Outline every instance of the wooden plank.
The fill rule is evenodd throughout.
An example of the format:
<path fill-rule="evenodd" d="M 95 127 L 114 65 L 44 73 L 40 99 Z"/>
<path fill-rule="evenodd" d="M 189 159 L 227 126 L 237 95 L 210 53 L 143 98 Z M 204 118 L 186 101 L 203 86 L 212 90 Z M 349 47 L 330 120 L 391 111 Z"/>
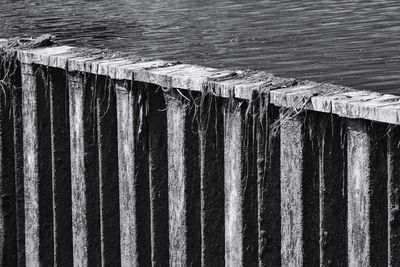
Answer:
<path fill-rule="evenodd" d="M 255 153 L 255 145 L 252 116 L 245 117 L 245 111 L 246 103 L 242 103 L 230 100 L 224 108 L 224 162 L 225 214 L 225 265 L 230 266 L 235 266 L 252 265 L 257 264 L 258 259 L 257 254 L 257 207 L 251 203 L 257 203 L 257 181 Z M 253 110 L 249 110 L 251 115 Z"/>
<path fill-rule="evenodd" d="M 398 145 L 400 141 L 400 132 L 398 126 L 388 133 L 388 266 L 396 266 L 400 260 L 400 227 L 399 229 L 400 214 L 399 210 L 400 204 L 400 158 L 400 153 Z"/>
<path fill-rule="evenodd" d="M 120 248 L 119 244 L 120 240 L 119 227 L 120 223 L 119 216 L 119 191 L 118 168 L 118 144 L 117 113 L 115 89 L 111 84 L 102 78 L 98 78 L 96 92 L 96 100 L 98 143 L 99 171 L 100 217 L 101 261 L 103 266 L 120 265 Z"/>
<path fill-rule="evenodd" d="M 122 266 L 143 265 L 147 266 L 151 264 L 150 208 L 149 182 L 148 165 L 148 155 L 145 141 L 147 132 L 145 124 L 145 112 L 144 108 L 146 107 L 145 93 L 135 84 L 134 91 L 126 81 L 116 83 L 117 103 L 118 133 L 119 183 L 120 200 L 121 264 Z"/>
<path fill-rule="evenodd" d="M 224 266 L 224 154 L 223 125 L 222 99 L 208 95 L 201 100 L 199 113 L 201 114 L 198 119 L 199 123 L 200 158 L 201 200 L 201 262 L 202 266 Z"/>
<path fill-rule="evenodd" d="M 25 214 L 25 221 L 30 223 L 25 223 L 25 242 L 26 264 L 30 266 L 35 266 L 51 264 L 53 261 L 53 248 L 51 194 L 51 154 L 51 147 L 48 141 L 50 138 L 50 113 L 46 98 L 46 90 L 44 81 L 40 79 L 36 79 L 34 70 L 32 66 L 22 64 L 21 68 L 23 93 L 22 94 L 23 106 L 22 104 L 23 124 L 24 170 Z"/>
<path fill-rule="evenodd" d="M 319 232 L 320 266 L 347 266 L 347 246 L 346 242 L 347 234 L 346 228 L 347 218 L 346 214 L 347 196 L 345 193 L 347 188 L 346 157 L 346 143 L 343 133 L 345 130 L 341 119 L 335 116 L 314 113 L 309 123 L 309 129 L 313 135 L 309 138 L 316 138 L 318 151 L 319 171 Z"/>
<path fill-rule="evenodd" d="M 39 190 L 38 186 L 39 182 L 38 171 L 38 140 L 37 125 L 36 80 L 34 76 L 34 71 L 31 65 L 21 65 L 22 85 L 24 89 L 22 94 L 23 104 L 23 124 L 24 132 L 23 136 L 24 152 L 24 181 L 25 203 L 25 221 L 29 221 L 30 223 L 26 224 L 25 235 L 26 264 L 30 266 L 40 266 L 39 249 Z"/>
<path fill-rule="evenodd" d="M 269 104 L 269 99 L 268 94 L 261 94 L 259 99 L 258 106 L 259 115 L 256 122 L 257 138 L 257 167 L 258 215 L 258 256 L 259 266 L 279 266 L 281 263 L 281 225 L 280 202 L 280 133 L 275 129 L 274 125 L 279 119 L 279 109 Z"/>
<path fill-rule="evenodd" d="M 174 266 L 201 265 L 201 248 L 200 205 L 200 193 L 199 148 L 197 136 L 194 132 L 196 128 L 192 128 L 192 115 L 189 111 L 188 104 L 176 91 L 171 95 L 166 94 L 167 104 L 168 132 L 168 175 L 169 179 L 168 183 L 169 197 L 169 232 L 170 254 L 170 265 Z"/>
<path fill-rule="evenodd" d="M 169 237 L 168 233 L 169 227 L 168 221 L 169 217 L 168 208 L 168 164 L 167 141 L 167 123 L 166 106 L 163 91 L 154 86 L 147 89 L 148 113 L 148 145 L 149 149 L 148 153 L 149 175 L 151 227 L 151 252 L 152 266 L 168 266 L 169 262 Z"/>
<path fill-rule="evenodd" d="M 136 196 L 135 179 L 137 179 L 134 172 L 135 168 L 135 159 L 134 106 L 134 101 L 133 92 L 128 90 L 127 85 L 116 83 L 118 130 L 118 150 L 119 182 L 120 216 L 120 227 L 121 239 L 120 243 L 121 255 L 121 266 L 134 266 L 138 265 L 138 258 L 137 229 Z"/>
<path fill-rule="evenodd" d="M 72 224 L 73 242 L 73 255 L 74 265 L 79 266 L 84 266 L 100 264 L 100 236 L 99 213 L 99 199 L 98 166 L 97 162 L 98 157 L 96 120 L 93 115 L 90 96 L 92 91 L 84 85 L 79 73 L 68 73 L 69 104 L 71 157 Z"/>
<path fill-rule="evenodd" d="M 25 266 L 25 227 L 24 194 L 24 181 L 23 138 L 23 130 L 22 107 L 22 100 L 21 69 L 19 63 L 16 67 L 16 74 L 12 80 L 12 82 L 15 86 L 12 96 L 12 109 L 14 134 L 13 138 L 14 142 L 15 170 L 16 204 L 16 226 L 17 250 L 18 266 Z"/>
<path fill-rule="evenodd" d="M 50 82 L 49 93 L 51 140 L 52 174 L 52 198 L 53 212 L 54 256 L 54 260 L 53 264 L 61 266 L 72 265 L 72 236 L 71 205 L 71 172 L 69 116 L 69 102 L 68 91 L 66 87 L 66 77 L 64 71 L 57 69 L 51 69 L 49 81 Z"/>
<path fill-rule="evenodd" d="M 316 138 L 308 138 L 308 123 L 305 123 L 308 118 L 303 113 L 291 116 L 289 110 L 283 110 L 281 114 L 280 130 L 281 138 L 281 234 L 282 241 L 281 246 L 281 264 L 284 266 L 313 266 L 318 264 L 319 260 L 319 218 L 318 214 L 319 206 L 319 198 L 318 155 Z"/>
<path fill-rule="evenodd" d="M 16 226 L 17 212 L 16 180 L 15 152 L 14 131 L 14 120 L 12 111 L 13 107 L 13 93 L 13 88 L 11 85 L 13 78 L 6 75 L 7 71 L 3 64 L 0 68 L 0 78 L 3 82 L 0 87 L 2 88 L 2 92 L 0 95 L 0 266 L 16 266 L 18 261 L 17 254 L 17 231 Z M 11 66 L 11 73 L 16 66 Z"/>
<path fill-rule="evenodd" d="M 298 116 L 290 120 L 282 121 L 284 115 L 281 113 L 281 123 L 280 127 L 281 141 L 281 228 L 281 262 L 282 266 L 302 266 L 304 263 L 304 254 L 303 241 L 304 237 L 303 230 L 303 209 L 302 182 L 303 160 L 304 142 L 302 142 L 303 135 L 302 124 L 303 116 Z"/>
<path fill-rule="evenodd" d="M 348 183 L 347 187 L 348 199 L 348 264 L 352 266 L 382 266 L 387 265 L 388 248 L 387 247 L 387 195 L 387 148 L 385 136 L 385 129 L 379 129 L 379 126 L 370 127 L 366 121 L 356 120 L 349 120 L 347 128 L 347 167 Z"/>

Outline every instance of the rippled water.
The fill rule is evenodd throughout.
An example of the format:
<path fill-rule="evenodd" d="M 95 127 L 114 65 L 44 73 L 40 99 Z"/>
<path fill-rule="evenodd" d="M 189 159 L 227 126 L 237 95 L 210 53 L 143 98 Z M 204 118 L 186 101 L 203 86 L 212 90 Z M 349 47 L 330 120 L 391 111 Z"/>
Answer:
<path fill-rule="evenodd" d="M 376 0 L 369 1 L 355 0 L 344 1 L 336 0 L 309 1 L 305 0 L 223 0 L 217 1 L 203 0 L 58 0 L 0 0 L 0 37 L 37 35 L 43 33 L 52 33 L 66 44 L 133 51 L 139 55 L 178 59 L 187 62 L 210 66 L 234 68 L 250 68 L 270 71 L 278 75 L 336 83 L 363 89 L 375 90 L 400 94 L 400 1 Z"/>

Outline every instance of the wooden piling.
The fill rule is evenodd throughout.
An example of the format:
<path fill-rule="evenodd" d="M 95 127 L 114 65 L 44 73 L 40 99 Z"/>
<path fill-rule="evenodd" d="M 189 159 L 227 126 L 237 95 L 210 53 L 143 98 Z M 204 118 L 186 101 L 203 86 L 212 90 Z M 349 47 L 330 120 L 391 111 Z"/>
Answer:
<path fill-rule="evenodd" d="M 135 179 L 137 179 L 134 172 L 135 168 L 135 146 L 134 123 L 134 106 L 133 92 L 128 90 L 128 83 L 116 83 L 117 102 L 118 132 L 118 150 L 119 182 L 120 216 L 120 232 L 121 266 L 127 266 L 138 265 L 138 258 L 137 229 L 136 196 Z"/>
<path fill-rule="evenodd" d="M 200 151 L 201 207 L 201 266 L 223 266 L 225 262 L 224 255 L 224 164 L 224 130 L 222 106 L 224 101 L 210 95 L 204 97 L 200 106 L 198 122 L 199 122 L 199 139 Z"/>
<path fill-rule="evenodd" d="M 304 237 L 303 228 L 303 207 L 302 184 L 303 160 L 304 143 L 302 142 L 303 138 L 303 124 L 302 126 L 303 117 L 299 115 L 291 119 L 284 120 L 284 116 L 282 112 L 280 125 L 281 145 L 281 233 L 281 266 L 303 266 L 304 262 L 304 248 L 303 241 Z"/>
<path fill-rule="evenodd" d="M 313 113 L 309 122 L 308 126 L 314 135 L 309 137 L 317 139 L 317 144 L 313 143 L 318 150 L 319 174 L 319 253 L 321 266 L 343 266 L 347 265 L 347 215 L 346 211 L 347 199 L 347 194 L 345 194 L 347 187 L 346 147 L 345 130 L 341 119 L 336 116 L 332 116 L 323 114 Z"/>
<path fill-rule="evenodd" d="M 12 107 L 13 127 L 14 159 L 15 173 L 16 217 L 16 234 L 17 256 L 17 262 L 18 266 L 25 266 L 25 226 L 24 193 L 24 168 L 23 153 L 24 155 L 23 146 L 23 130 L 22 107 L 22 100 L 21 69 L 20 64 L 16 64 L 16 75 L 12 81 L 14 88 L 12 95 Z"/>
<path fill-rule="evenodd" d="M 387 154 L 386 150 L 387 148 L 384 130 L 379 130 L 362 120 L 349 120 L 347 128 L 347 165 L 348 185 L 347 189 L 348 201 L 348 264 L 352 266 L 365 266 L 372 265 L 380 266 L 387 265 L 387 257 L 388 253 L 387 244 L 387 217 L 381 214 L 387 214 Z"/>
<path fill-rule="evenodd" d="M 316 149 L 317 142 L 315 137 L 310 137 L 312 130 L 307 128 L 307 123 L 304 123 L 307 119 L 305 114 L 291 115 L 291 110 L 283 110 L 280 117 L 281 137 L 281 234 L 282 241 L 281 246 L 281 264 L 284 266 L 292 266 L 315 265 L 319 263 L 319 174 L 319 166 L 318 153 Z"/>
<path fill-rule="evenodd" d="M 50 138 L 50 110 L 48 105 L 46 92 L 48 88 L 44 77 L 37 79 L 38 73 L 32 65 L 22 64 L 21 69 L 22 78 L 23 122 L 24 169 L 25 214 L 25 222 L 30 222 L 25 224 L 25 247 L 26 265 L 33 266 L 52 264 L 53 260 L 53 226 L 51 202 L 51 146 L 48 141 Z"/>
<path fill-rule="evenodd" d="M 197 128 L 192 119 L 193 114 L 189 113 L 189 102 L 173 90 L 172 94 L 166 94 L 168 126 L 168 171 L 169 211 L 169 222 L 170 266 L 199 266 L 201 263 L 201 238 L 200 215 L 200 181 L 199 158 L 199 146 L 197 134 L 196 135 Z"/>
<path fill-rule="evenodd" d="M 71 162 L 72 222 L 73 244 L 73 257 L 74 265 L 79 266 L 97 265 L 101 263 L 100 248 L 99 202 L 98 166 L 97 162 L 98 156 L 96 123 L 96 118 L 92 103 L 97 100 L 90 97 L 92 95 L 94 88 L 87 87 L 80 73 L 70 73 L 67 77 L 68 81 L 69 99 L 70 135 Z"/>
<path fill-rule="evenodd" d="M 147 88 L 148 118 L 148 155 L 150 199 L 151 251 L 152 266 L 167 266 L 169 263 L 169 238 L 168 231 L 169 227 L 168 188 L 168 164 L 167 141 L 167 123 L 166 106 L 163 92 L 155 87 L 150 86 Z"/>
<path fill-rule="evenodd" d="M 14 89 L 13 84 L 13 77 L 6 77 L 7 70 L 2 66 L 0 66 L 0 80 L 3 80 L 2 89 L 0 96 L 0 266 L 16 266 L 18 261 L 17 255 L 17 229 L 16 225 L 17 217 L 17 199 L 18 197 L 16 189 L 16 168 L 14 134 L 13 98 Z M 10 71 L 13 71 L 16 66 L 12 65 Z"/>
<path fill-rule="evenodd" d="M 144 265 L 151 265 L 150 224 L 150 214 L 148 168 L 148 157 L 146 145 L 147 131 L 145 128 L 145 103 L 144 95 L 137 84 L 131 86 L 125 81 L 120 81 L 116 82 L 117 103 L 118 133 L 119 183 L 120 212 L 121 250 L 121 266 Z"/>
<path fill-rule="evenodd" d="M 60 266 L 72 265 L 72 240 L 71 197 L 71 166 L 69 114 L 69 102 L 68 91 L 66 87 L 66 79 L 65 72 L 57 69 L 52 69 L 49 74 L 49 94 L 50 116 L 51 138 L 52 174 L 52 186 L 53 228 L 54 255 L 53 264 Z"/>
<path fill-rule="evenodd" d="M 258 253 L 257 220 L 257 184 L 256 164 L 255 155 L 256 141 L 254 138 L 255 132 L 253 128 L 252 107 L 247 106 L 247 103 L 242 103 L 231 100 L 226 105 L 224 109 L 224 158 L 225 162 L 224 175 L 225 209 L 225 266 L 240 266 L 256 264 L 258 260 L 257 251 Z M 245 116 L 246 107 L 250 108 Z"/>
<path fill-rule="evenodd" d="M 97 78 L 96 89 L 96 106 L 97 120 L 99 169 L 99 193 L 100 215 L 100 229 L 101 251 L 101 262 L 102 266 L 120 265 L 120 241 L 119 226 L 120 222 L 119 217 L 119 191 L 118 168 L 118 142 L 117 138 L 118 134 L 117 123 L 117 107 L 115 90 L 112 81 L 105 81 L 103 77 Z"/>
<path fill-rule="evenodd" d="M 260 95 L 259 102 L 258 115 L 256 119 L 257 139 L 257 181 L 258 203 L 258 256 L 259 266 L 277 266 L 281 264 L 281 232 L 280 193 L 280 133 L 278 129 L 273 126 L 279 119 L 279 109 L 269 104 L 267 95 Z"/>
<path fill-rule="evenodd" d="M 398 127 L 397 127 L 388 132 L 388 266 L 396 266 L 400 260 L 400 199 L 400 153 L 398 144 L 400 143 L 400 132 Z"/>

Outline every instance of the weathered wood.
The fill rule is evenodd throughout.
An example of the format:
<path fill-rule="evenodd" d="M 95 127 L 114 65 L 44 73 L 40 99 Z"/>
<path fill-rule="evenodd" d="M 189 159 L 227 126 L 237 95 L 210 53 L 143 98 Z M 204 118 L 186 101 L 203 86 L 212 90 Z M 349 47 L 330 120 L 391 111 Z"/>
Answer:
<path fill-rule="evenodd" d="M 100 264 L 100 236 L 99 213 L 99 199 L 98 166 L 97 162 L 98 156 L 96 122 L 95 112 L 91 112 L 93 108 L 91 96 L 93 88 L 85 85 L 79 73 L 70 73 L 67 77 L 68 81 L 69 99 L 70 135 L 71 152 L 72 214 L 73 252 L 73 257 L 74 265 L 79 266 L 87 266 Z"/>
<path fill-rule="evenodd" d="M 102 266 L 120 265 L 120 240 L 119 227 L 120 223 L 119 216 L 119 194 L 118 171 L 118 143 L 117 137 L 118 133 L 117 124 L 117 113 L 115 88 L 102 77 L 97 79 L 96 90 L 96 100 L 98 143 L 99 169 L 99 183 L 100 205 L 100 220 L 101 258 Z"/>
<path fill-rule="evenodd" d="M 388 254 L 387 243 L 387 217 L 382 214 L 387 214 L 387 158 L 385 134 L 385 130 L 379 130 L 378 126 L 371 127 L 367 122 L 359 120 L 349 120 L 347 128 L 347 166 L 348 184 L 347 188 L 348 202 L 348 264 L 352 266 L 380 266 L 387 265 L 387 258 Z"/>
<path fill-rule="evenodd" d="M 61 70 L 55 69 L 51 69 L 49 80 L 50 84 L 49 91 L 51 138 L 52 174 L 52 190 L 53 220 L 54 226 L 53 230 L 54 238 L 54 260 L 53 265 L 60 266 L 72 265 L 72 241 L 71 198 L 71 165 L 69 115 L 69 102 L 68 91 L 66 87 L 66 78 L 65 73 Z"/>
<path fill-rule="evenodd" d="M 200 215 L 200 181 L 199 158 L 199 147 L 197 135 L 195 133 L 197 127 L 192 125 L 193 119 L 187 102 L 176 92 L 172 92 L 172 95 L 166 94 L 167 106 L 168 130 L 168 174 L 169 179 L 168 183 L 169 197 L 169 226 L 170 258 L 170 265 L 175 266 L 199 266 L 201 263 L 201 238 Z"/>
<path fill-rule="evenodd" d="M 254 138 L 255 133 L 253 126 L 252 115 L 245 116 L 245 108 L 247 104 L 230 100 L 226 105 L 224 109 L 224 166 L 225 216 L 225 266 L 235 266 L 252 265 L 257 264 L 258 259 L 257 254 L 257 207 L 255 203 L 257 203 L 257 181 L 255 152 L 256 142 Z M 247 114 L 253 114 L 253 110 L 248 110 Z"/>
<path fill-rule="evenodd" d="M 280 117 L 281 151 L 281 234 L 282 241 L 281 246 L 281 262 L 283 266 L 313 266 L 318 264 L 319 260 L 319 201 L 318 197 L 319 187 L 319 183 L 318 170 L 319 166 L 317 144 L 317 140 L 308 136 L 308 127 L 307 118 L 304 113 L 296 115 L 290 115 L 290 110 L 283 110 Z"/>
<path fill-rule="evenodd" d="M 168 210 L 168 165 L 167 142 L 167 123 L 166 106 L 162 90 L 157 90 L 156 86 L 147 89 L 148 113 L 148 154 L 150 192 L 151 236 L 151 252 L 152 266 L 168 266 L 169 262 L 169 237 L 168 232 L 169 226 L 168 221 L 169 217 Z"/>
<path fill-rule="evenodd" d="M 271 126 L 279 120 L 279 109 L 269 104 L 268 94 L 261 94 L 259 100 L 258 105 L 258 110 L 259 114 L 256 122 L 257 138 L 257 171 L 258 175 L 257 180 L 258 204 L 258 256 L 259 266 L 279 266 L 281 263 L 281 224 L 280 201 L 280 133 Z"/>
<path fill-rule="evenodd" d="M 22 107 L 22 98 L 21 71 L 20 64 L 17 64 L 16 68 L 17 68 L 12 82 L 15 87 L 12 96 L 12 110 L 14 134 L 13 138 L 14 148 L 15 166 L 16 210 L 16 235 L 18 266 L 25 266 L 25 223 L 24 200 L 24 177 L 23 144 L 23 130 Z"/>
<path fill-rule="evenodd" d="M 0 85 L 2 88 L 2 92 L 0 95 L 0 266 L 16 266 L 18 261 L 17 256 L 17 242 L 16 215 L 17 201 L 15 175 L 16 169 L 15 162 L 14 123 L 12 110 L 13 108 L 13 78 L 6 76 L 6 70 L 4 66 L 0 66 L 0 79 L 4 82 Z M 12 70 L 17 66 L 11 66 Z"/>
<path fill-rule="evenodd" d="M 38 144 L 37 121 L 37 117 L 36 80 L 34 76 L 34 71 L 31 65 L 21 65 L 22 84 L 24 89 L 22 94 L 23 104 L 23 126 L 24 130 L 23 134 L 24 152 L 24 181 L 25 203 L 25 221 L 29 221 L 29 224 L 26 223 L 25 236 L 26 264 L 30 266 L 40 266 L 39 249 L 39 190 L 38 186 L 39 182 L 38 171 Z"/>
<path fill-rule="evenodd" d="M 313 113 L 313 117 L 309 125 L 312 134 L 309 138 L 317 138 L 317 143 L 319 167 L 319 212 L 320 266 L 343 266 L 347 265 L 347 229 L 346 225 L 347 221 L 346 211 L 347 197 L 345 193 L 347 189 L 346 154 L 345 130 L 343 126 L 340 118 L 317 113 Z"/>
<path fill-rule="evenodd" d="M 389 131 L 388 136 L 388 240 L 388 266 L 396 266 L 400 261 L 400 200 L 400 152 L 398 144 L 400 143 L 400 132 L 398 127 Z"/>
<path fill-rule="evenodd" d="M 46 93 L 45 82 L 40 79 L 36 79 L 34 69 L 31 65 L 22 64 L 21 68 L 23 93 L 22 94 L 23 106 L 22 104 L 23 124 L 24 166 L 25 217 L 25 221 L 30 223 L 25 223 L 25 241 L 26 265 L 33 266 L 52 264 L 53 260 L 53 248 L 51 196 L 51 147 L 48 141 L 50 138 L 50 113 Z"/>
<path fill-rule="evenodd" d="M 281 262 L 282 266 L 303 266 L 304 262 L 304 256 L 303 240 L 304 236 L 303 229 L 303 209 L 302 182 L 303 160 L 304 143 L 302 142 L 303 136 L 303 131 L 302 127 L 303 119 L 301 115 L 285 121 L 281 121 L 285 115 L 281 114 L 280 132 L 281 136 L 281 223 Z"/>
<path fill-rule="evenodd" d="M 146 95 L 136 84 L 131 88 L 128 83 L 123 81 L 116 84 L 117 102 L 118 133 L 119 171 L 120 212 L 121 250 L 121 266 L 144 265 L 151 265 L 150 207 L 148 163 L 148 155 L 146 145 L 147 132 L 145 119 Z"/>
<path fill-rule="evenodd" d="M 120 216 L 120 227 L 121 239 L 120 243 L 121 255 L 121 266 L 129 266 L 138 265 L 138 259 L 137 226 L 136 196 L 135 179 L 137 179 L 134 172 L 135 168 L 135 154 L 134 107 L 134 101 L 133 92 L 128 90 L 128 84 L 121 83 L 117 83 L 116 86 L 118 131 L 118 150 L 119 182 Z"/>
<path fill-rule="evenodd" d="M 198 122 L 199 122 L 200 168 L 201 190 L 201 246 L 201 266 L 224 266 L 224 157 L 223 122 L 222 103 L 221 99 L 208 95 L 201 99 Z"/>

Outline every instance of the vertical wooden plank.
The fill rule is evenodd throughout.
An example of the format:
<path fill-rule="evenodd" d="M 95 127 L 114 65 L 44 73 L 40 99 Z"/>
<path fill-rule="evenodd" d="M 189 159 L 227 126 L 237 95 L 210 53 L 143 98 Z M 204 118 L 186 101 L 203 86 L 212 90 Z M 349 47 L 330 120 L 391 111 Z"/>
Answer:
<path fill-rule="evenodd" d="M 23 64 L 21 67 L 22 82 L 23 90 L 22 96 L 23 102 L 22 106 L 23 110 L 23 122 L 24 168 L 25 215 L 25 221 L 29 221 L 29 224 L 26 224 L 25 235 L 26 264 L 29 266 L 40 266 L 39 251 L 39 212 L 38 163 L 38 157 L 37 153 L 38 149 L 38 137 L 37 126 L 36 79 L 34 76 L 34 71 L 32 66 Z"/>
<path fill-rule="evenodd" d="M 54 265 L 63 266 L 72 265 L 72 234 L 71 201 L 71 173 L 69 115 L 68 109 L 69 105 L 68 91 L 66 87 L 66 77 L 64 71 L 56 69 L 51 69 L 50 76 L 50 86 L 49 90 L 50 98 L 51 149 L 52 163 L 52 188 L 53 196 L 52 200 L 53 208 L 53 220 L 54 226 L 53 230 L 54 244 Z"/>
<path fill-rule="evenodd" d="M 224 169 L 225 207 L 225 266 L 232 266 L 254 265 L 258 263 L 257 220 L 257 194 L 256 190 L 257 186 L 257 181 L 255 153 L 255 149 L 256 145 L 254 125 L 252 121 L 253 106 L 248 107 L 250 110 L 244 110 L 247 104 L 237 102 L 231 99 L 224 108 L 224 153 L 225 165 Z"/>
<path fill-rule="evenodd" d="M 14 132 L 13 133 L 14 145 L 15 167 L 16 208 L 16 224 L 17 246 L 17 250 L 18 266 L 25 266 L 25 222 L 24 199 L 24 181 L 23 138 L 23 129 L 22 106 L 22 101 L 21 68 L 20 64 L 17 64 L 16 68 L 17 68 L 13 81 L 15 87 L 12 96 L 12 108 Z"/>
<path fill-rule="evenodd" d="M 13 102 L 12 102 L 15 84 L 12 84 L 13 80 L 12 77 L 6 76 L 7 67 L 12 69 L 8 70 L 12 72 L 16 67 L 9 62 L 5 62 L 0 67 L 0 78 L 3 82 L 0 86 L 2 89 L 0 96 L 0 266 L 17 266 L 17 240 L 16 217 L 16 206 L 15 173 L 14 134 L 14 128 L 12 108 L 13 108 Z"/>
<path fill-rule="evenodd" d="M 313 123 L 313 119 L 305 117 L 307 114 L 289 115 L 291 110 L 283 110 L 280 117 L 281 135 L 281 234 L 282 238 L 281 251 L 281 262 L 283 266 L 313 266 L 319 264 L 319 174 L 319 166 L 317 145 L 317 141 L 312 130 L 309 125 Z"/>
<path fill-rule="evenodd" d="M 97 120 L 98 142 L 99 166 L 99 181 L 100 203 L 100 223 L 101 245 L 101 252 L 102 266 L 120 265 L 120 249 L 119 242 L 120 238 L 119 231 L 119 214 L 118 159 L 117 128 L 117 113 L 115 89 L 110 83 L 101 79 L 101 82 L 98 81 L 98 86 L 96 98 L 97 104 Z"/>
<path fill-rule="evenodd" d="M 90 96 L 94 93 L 89 89 L 95 89 L 90 86 L 87 89 L 79 73 L 69 73 L 68 78 L 69 100 L 71 166 L 72 218 L 73 248 L 73 260 L 75 266 L 81 266 L 96 265 L 100 264 L 100 239 L 99 210 L 98 164 L 96 163 L 98 156 L 96 122 L 95 112 L 91 112 L 94 107 L 90 104 L 94 101 Z"/>
<path fill-rule="evenodd" d="M 304 148 L 302 122 L 303 124 L 303 117 L 299 115 L 291 119 L 286 119 L 281 112 L 280 132 L 281 136 L 281 225 L 281 262 L 282 266 L 303 266 L 304 261 L 303 234 L 303 218 L 302 185 L 303 155 Z"/>
<path fill-rule="evenodd" d="M 387 265 L 387 193 L 386 189 L 387 181 L 387 155 L 386 151 L 387 147 L 384 132 L 371 127 L 366 121 L 356 120 L 348 120 L 347 135 L 347 158 L 348 180 L 348 262 L 350 266 L 367 266 L 372 265 L 380 266 Z"/>
<path fill-rule="evenodd" d="M 259 103 L 259 116 L 257 120 L 257 169 L 258 176 L 257 180 L 258 192 L 258 247 L 259 249 L 258 254 L 259 266 L 279 266 L 281 263 L 281 238 L 280 187 L 280 133 L 275 125 L 279 119 L 279 109 L 269 104 L 269 100 L 267 95 L 261 95 Z"/>
<path fill-rule="evenodd" d="M 400 139 L 400 131 L 398 127 L 397 127 L 389 132 L 388 145 L 388 266 L 396 266 L 400 261 L 400 151 L 399 147 Z"/>
<path fill-rule="evenodd" d="M 190 112 L 188 104 L 177 92 L 173 92 L 165 95 L 167 102 L 168 134 L 168 175 L 169 179 L 168 183 L 169 197 L 169 230 L 170 252 L 170 265 L 175 266 L 197 266 L 201 264 L 201 244 L 200 209 L 200 189 L 199 148 L 198 137 L 195 133 L 197 127 L 192 125 L 194 115 Z"/>
<path fill-rule="evenodd" d="M 23 93 L 22 91 L 23 107 L 23 135 L 24 157 L 24 184 L 25 206 L 25 221 L 30 223 L 25 223 L 25 236 L 26 264 L 30 266 L 37 266 L 41 265 L 52 264 L 53 260 L 53 250 L 51 192 L 51 147 L 48 141 L 50 138 L 50 114 L 47 95 L 46 96 L 47 89 L 42 79 L 36 79 L 34 69 L 31 65 L 22 64 L 21 69 Z"/>
<path fill-rule="evenodd" d="M 118 131 L 118 152 L 120 208 L 120 226 L 121 236 L 120 240 L 121 252 L 121 266 L 143 265 L 147 266 L 151 264 L 150 208 L 150 203 L 148 173 L 148 155 L 145 141 L 146 139 L 147 131 L 144 126 L 145 122 L 146 102 L 145 98 L 146 94 L 138 88 L 138 84 L 134 84 L 136 90 L 132 90 L 127 82 L 121 81 L 116 83 L 117 103 Z"/>
<path fill-rule="evenodd" d="M 222 103 L 221 99 L 208 95 L 201 100 L 198 122 L 199 122 L 200 158 L 201 197 L 201 242 L 202 246 L 201 263 L 202 266 L 223 266 L 225 262 L 224 259 L 224 151 L 224 139 Z"/>
<path fill-rule="evenodd" d="M 168 230 L 169 226 L 168 221 L 169 217 L 168 210 L 168 165 L 167 142 L 167 126 L 166 107 L 163 92 L 154 87 L 148 88 L 147 95 L 149 112 L 148 115 L 149 127 L 148 131 L 149 161 L 150 205 L 151 223 L 151 250 L 152 266 L 168 266 L 169 262 L 169 239 Z"/>
<path fill-rule="evenodd" d="M 335 116 L 319 114 L 316 118 L 314 125 L 312 126 L 317 133 L 319 157 L 319 180 L 320 188 L 319 192 L 320 202 L 320 266 L 343 266 L 347 265 L 347 218 L 346 214 L 347 196 L 346 144 L 345 139 L 345 130 L 342 124 L 342 120 Z"/>
<path fill-rule="evenodd" d="M 119 182 L 120 216 L 120 232 L 121 266 L 138 266 L 137 239 L 136 204 L 135 179 L 135 160 L 134 119 L 133 92 L 127 89 L 127 84 L 123 84 L 116 83 L 117 102 L 118 134 L 118 150 Z"/>

